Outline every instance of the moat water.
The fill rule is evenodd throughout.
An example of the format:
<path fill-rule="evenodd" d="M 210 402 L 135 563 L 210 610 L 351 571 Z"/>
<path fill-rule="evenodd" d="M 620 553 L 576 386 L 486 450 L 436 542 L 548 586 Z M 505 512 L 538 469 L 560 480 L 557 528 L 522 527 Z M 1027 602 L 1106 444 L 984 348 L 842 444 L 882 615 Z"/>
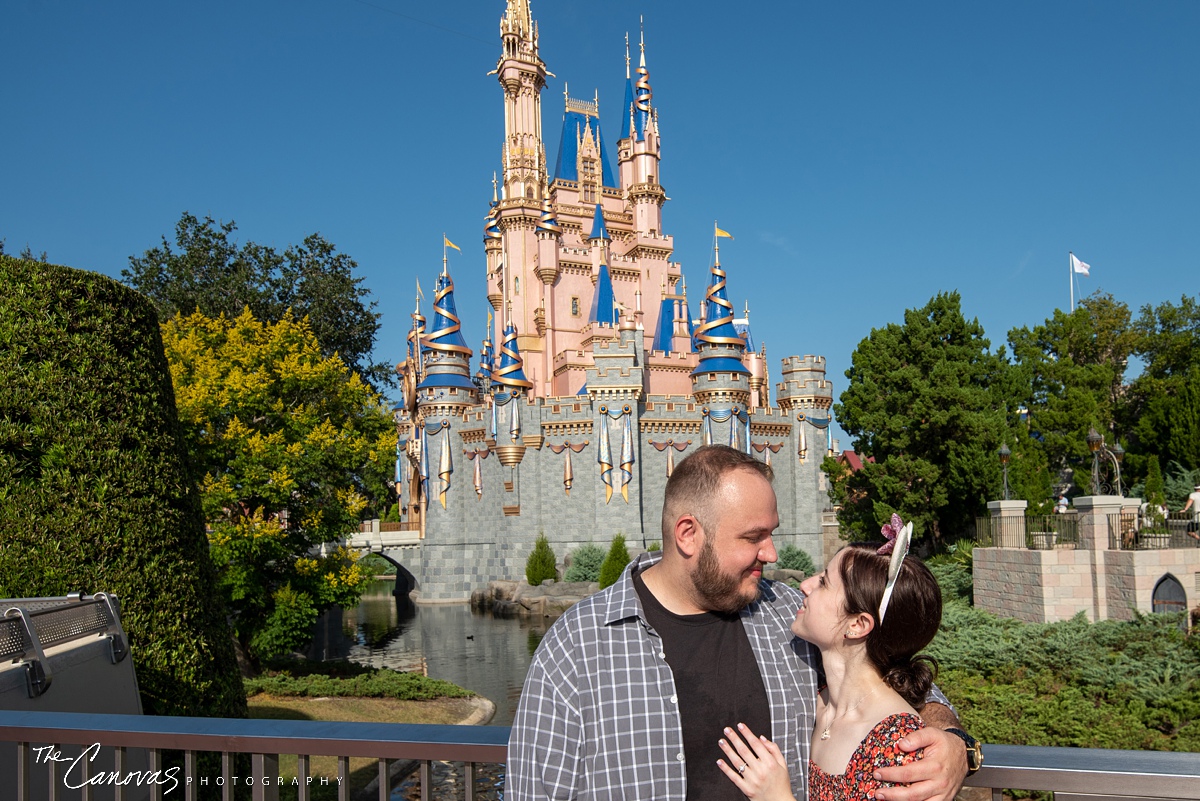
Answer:
<path fill-rule="evenodd" d="M 395 597 L 393 581 L 375 581 L 354 608 L 329 610 L 317 621 L 309 659 L 348 660 L 365 665 L 415 672 L 456 684 L 491 700 L 496 706 L 495 715 L 488 725 L 510 726 L 532 655 L 552 620 L 501 619 L 472 611 L 468 604 L 415 606 L 407 596 Z M 432 798 L 457 800 L 464 797 L 460 764 L 434 764 Z M 475 784 L 476 797 L 484 801 L 500 801 L 504 778 L 502 765 L 487 765 L 478 767 Z M 419 782 L 414 774 L 392 788 L 391 801 L 415 801 L 420 798 Z"/>
<path fill-rule="evenodd" d="M 308 658 L 324 660 L 346 659 L 364 665 L 421 673 L 435 679 L 444 679 L 492 700 L 497 708 L 490 725 L 511 725 L 519 694 L 533 653 L 552 620 L 501 619 L 472 611 L 467 604 L 415 606 L 407 597 L 393 596 L 393 581 L 374 581 L 355 608 L 330 610 L 319 619 Z"/>

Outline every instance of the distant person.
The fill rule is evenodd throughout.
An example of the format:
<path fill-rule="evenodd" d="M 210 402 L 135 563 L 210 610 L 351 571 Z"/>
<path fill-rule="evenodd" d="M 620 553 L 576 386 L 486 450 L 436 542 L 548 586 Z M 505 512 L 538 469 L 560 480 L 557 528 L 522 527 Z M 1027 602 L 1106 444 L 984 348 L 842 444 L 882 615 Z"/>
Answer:
<path fill-rule="evenodd" d="M 1194 485 L 1194 491 L 1190 493 L 1186 505 L 1179 511 L 1186 514 L 1190 508 L 1192 511 L 1192 518 L 1187 525 L 1187 532 L 1189 536 L 1200 541 L 1200 484 Z"/>
<path fill-rule="evenodd" d="M 1055 509 L 1055 513 L 1066 513 L 1068 509 L 1068 502 L 1065 494 L 1060 494 Z"/>

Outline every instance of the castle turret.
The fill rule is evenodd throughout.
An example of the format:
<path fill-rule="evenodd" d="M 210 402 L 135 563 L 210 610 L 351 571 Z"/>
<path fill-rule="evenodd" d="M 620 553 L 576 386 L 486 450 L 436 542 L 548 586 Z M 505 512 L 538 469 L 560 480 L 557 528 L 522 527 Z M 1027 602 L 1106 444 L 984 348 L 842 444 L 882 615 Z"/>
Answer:
<path fill-rule="evenodd" d="M 596 276 L 595 285 L 589 320 L 593 324 L 601 324 L 615 329 L 620 319 L 608 262 L 608 245 L 611 240 L 605 224 L 601 204 L 596 204 L 592 229 L 588 240 L 591 248 L 591 257 Z"/>
<path fill-rule="evenodd" d="M 496 73 L 504 91 L 505 119 L 505 138 L 502 151 L 504 195 L 506 199 L 526 199 L 540 201 L 540 191 L 546 184 L 546 169 L 541 127 L 540 93 L 546 84 L 547 70 L 539 55 L 537 27 L 532 19 L 528 0 L 509 0 L 500 24 L 502 55 L 497 64 Z"/>
<path fill-rule="evenodd" d="M 453 290 L 454 286 L 444 258 L 442 272 L 437 279 L 434 306 L 434 319 L 430 333 L 422 339 L 423 376 L 417 387 L 417 403 L 423 417 L 432 414 L 452 414 L 477 401 L 476 386 L 471 380 L 470 360 L 473 353 L 466 344 L 461 332 L 461 325 L 456 311 Z"/>
<path fill-rule="evenodd" d="M 715 258 L 705 302 L 704 323 L 694 332 L 700 362 L 691 375 L 694 396 L 697 402 L 736 405 L 746 408 L 749 404 L 749 370 L 742 364 L 746 349 L 745 341 L 735 330 L 733 310 L 726 291 L 726 274 L 719 264 L 719 249 L 715 249 Z"/>
<path fill-rule="evenodd" d="M 636 84 L 631 84 L 627 44 L 627 71 L 626 104 L 622 116 L 622 138 L 618 143 L 618 158 L 622 183 L 633 212 L 634 230 L 641 236 L 659 237 L 662 232 L 662 206 L 666 199 L 665 191 L 661 185 L 660 166 L 661 147 L 657 112 L 652 105 L 653 95 L 646 64 L 644 34 L 640 43 L 640 55 Z"/>
<path fill-rule="evenodd" d="M 524 362 L 517 341 L 517 330 L 510 319 L 504 331 L 504 338 L 501 345 L 499 360 L 491 377 L 494 389 L 508 391 L 522 395 L 524 390 L 530 389 L 533 385 L 526 377 L 523 368 Z"/>
<path fill-rule="evenodd" d="M 793 410 L 808 412 L 812 411 L 823 417 L 827 417 L 833 401 L 833 390 L 832 383 L 826 380 L 825 356 L 806 355 L 788 357 L 782 361 L 782 381 L 776 385 L 776 397 L 780 408 L 787 413 Z"/>
<path fill-rule="evenodd" d="M 504 291 L 502 267 L 503 234 L 499 226 L 499 204 L 497 179 L 494 172 L 492 180 L 493 196 L 484 222 L 483 235 L 486 262 L 487 298 L 495 312 L 499 312 L 502 305 Z"/>

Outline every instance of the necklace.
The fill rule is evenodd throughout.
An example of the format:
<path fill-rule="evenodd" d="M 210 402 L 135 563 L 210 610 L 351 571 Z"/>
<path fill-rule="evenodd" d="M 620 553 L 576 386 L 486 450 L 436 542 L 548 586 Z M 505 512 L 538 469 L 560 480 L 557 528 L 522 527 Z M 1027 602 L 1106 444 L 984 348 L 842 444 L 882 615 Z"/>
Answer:
<path fill-rule="evenodd" d="M 820 740 L 827 740 L 830 736 L 830 730 L 833 724 L 856 709 L 875 694 L 883 685 L 882 683 L 866 695 L 861 698 L 854 704 L 845 711 L 830 720 L 821 733 Z"/>

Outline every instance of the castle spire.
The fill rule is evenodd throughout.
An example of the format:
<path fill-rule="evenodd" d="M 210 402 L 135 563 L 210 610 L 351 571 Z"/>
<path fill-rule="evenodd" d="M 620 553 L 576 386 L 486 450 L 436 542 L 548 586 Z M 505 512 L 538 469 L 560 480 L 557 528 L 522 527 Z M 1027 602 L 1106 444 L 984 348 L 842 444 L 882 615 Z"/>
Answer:
<path fill-rule="evenodd" d="M 635 101 L 637 113 L 635 118 L 638 141 L 644 140 L 647 126 L 651 115 L 652 89 L 649 80 L 649 72 L 646 66 L 644 35 L 644 21 L 641 21 L 642 27 L 640 46 L 639 66 L 637 70 L 638 77 L 636 85 L 637 92 Z"/>
<path fill-rule="evenodd" d="M 533 384 L 526 377 L 523 371 L 523 359 L 519 351 L 516 328 L 510 319 L 505 329 L 503 341 L 500 348 L 500 357 L 498 365 L 492 375 L 493 384 L 513 391 L 532 388 Z"/>
<path fill-rule="evenodd" d="M 545 183 L 545 158 L 541 127 L 540 94 L 546 83 L 547 70 L 538 53 L 537 35 L 528 0 L 509 0 L 500 24 L 502 52 L 495 71 L 504 91 L 505 117 L 505 137 L 502 149 L 504 168 L 502 184 L 505 198 L 535 198 L 538 188 Z"/>

